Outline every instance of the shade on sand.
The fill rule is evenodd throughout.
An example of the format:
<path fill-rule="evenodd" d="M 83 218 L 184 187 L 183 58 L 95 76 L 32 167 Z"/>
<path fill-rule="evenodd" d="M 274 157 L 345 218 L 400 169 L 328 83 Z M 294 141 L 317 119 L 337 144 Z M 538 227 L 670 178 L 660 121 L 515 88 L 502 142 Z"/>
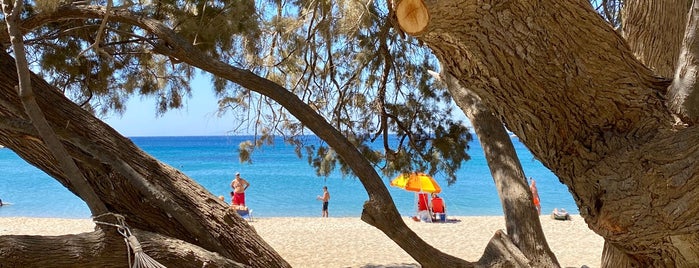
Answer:
<path fill-rule="evenodd" d="M 405 173 L 398 176 L 391 181 L 390 184 L 392 186 L 404 189 L 408 191 L 417 192 L 440 193 L 441 189 L 438 183 L 429 175 L 422 173 Z"/>

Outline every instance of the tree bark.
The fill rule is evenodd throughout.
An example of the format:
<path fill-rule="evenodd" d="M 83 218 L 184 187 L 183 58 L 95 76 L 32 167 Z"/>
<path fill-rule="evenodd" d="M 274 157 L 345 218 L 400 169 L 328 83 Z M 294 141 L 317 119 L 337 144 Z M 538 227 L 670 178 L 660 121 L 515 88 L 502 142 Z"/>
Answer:
<path fill-rule="evenodd" d="M 674 79 L 669 89 L 668 98 L 668 105 L 672 111 L 679 115 L 683 122 L 687 124 L 696 125 L 699 121 L 699 83 L 696 76 L 699 72 L 699 38 L 696 36 L 699 29 L 699 3 L 693 1 L 688 17 L 689 17 L 681 48 L 680 56 L 677 62 Z"/>
<path fill-rule="evenodd" d="M 106 232 L 99 229 L 93 232 L 74 235 L 52 236 L 31 236 L 27 235 L 13 236 L 0 236 L 0 242 L 3 246 L 0 258 L 3 267 L 52 267 L 56 268 L 85 267 L 128 267 L 127 248 L 122 236 L 106 227 Z M 153 233 L 132 229 L 132 233 L 138 238 L 146 254 L 158 260 L 158 262 L 168 267 L 247 267 L 220 255 L 203 249 L 195 245 Z"/>
<path fill-rule="evenodd" d="M 696 267 L 699 263 L 696 253 L 697 243 L 693 234 L 699 230 L 699 205 L 692 201 L 699 197 L 699 171 L 694 159 L 699 156 L 699 147 L 695 142 L 699 129 L 692 126 L 685 128 L 674 126 L 673 114 L 664 106 L 668 81 L 657 76 L 634 56 L 625 41 L 604 22 L 585 1 L 503 1 L 495 3 L 469 0 L 449 1 L 424 0 L 431 19 L 426 29 L 416 36 L 433 50 L 448 72 L 475 92 L 497 117 L 502 118 L 505 123 L 546 167 L 550 168 L 569 189 L 581 213 L 592 230 L 604 237 L 606 242 L 644 267 Z"/>
<path fill-rule="evenodd" d="M 622 35 L 638 59 L 661 76 L 670 78 L 674 76 L 677 60 L 680 56 L 681 46 L 687 23 L 687 15 L 692 1 L 682 0 L 665 0 L 663 1 L 625 1 L 622 8 Z"/>
<path fill-rule="evenodd" d="M 533 197 L 527 183 L 525 175 L 511 140 L 501 121 L 492 114 L 489 108 L 482 104 L 479 98 L 465 87 L 460 85 L 454 77 L 443 72 L 440 76 L 445 83 L 456 103 L 464 112 L 469 119 L 484 151 L 491 174 L 498 190 L 505 218 L 507 233 L 497 234 L 493 239 L 502 240 L 506 239 L 518 248 L 528 261 L 526 264 L 532 267 L 556 267 L 560 266 L 554 254 L 549 247 L 543 232 L 538 212 L 533 203 Z M 479 263 L 486 261 L 486 256 L 503 257 L 490 253 L 483 256 Z M 501 261 L 488 261 L 490 267 Z M 511 250 L 498 250 L 497 252 L 511 253 Z M 503 242 L 491 241 L 491 244 L 495 243 L 499 245 Z"/>

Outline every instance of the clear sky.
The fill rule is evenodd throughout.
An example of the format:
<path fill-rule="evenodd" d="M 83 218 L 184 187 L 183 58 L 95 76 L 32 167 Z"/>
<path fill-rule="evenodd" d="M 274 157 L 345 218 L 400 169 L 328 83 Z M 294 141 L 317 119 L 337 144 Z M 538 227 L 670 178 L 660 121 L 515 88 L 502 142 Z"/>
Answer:
<path fill-rule="evenodd" d="M 155 98 L 149 98 L 133 97 L 127 102 L 126 111 L 123 116 L 113 115 L 102 119 L 123 135 L 128 137 L 143 136 L 216 136 L 229 135 L 228 131 L 234 130 L 234 117 L 230 115 L 219 118 L 216 114 L 217 104 L 210 81 L 204 77 L 197 76 L 192 82 L 192 97 L 185 99 L 186 106 L 179 110 L 172 110 L 167 112 L 161 117 L 156 117 Z"/>
<path fill-rule="evenodd" d="M 138 96 L 134 97 L 127 102 L 126 111 L 123 116 L 113 115 L 102 119 L 124 136 L 128 137 L 151 136 L 212 136 L 241 135 L 245 133 L 231 133 L 238 123 L 233 115 L 229 114 L 219 118 L 216 114 L 218 104 L 210 80 L 205 77 L 197 76 L 192 82 L 192 97 L 185 99 L 185 107 L 179 110 L 172 110 L 167 112 L 161 117 L 156 117 L 155 113 L 156 109 L 154 98 L 142 98 Z M 457 107 L 455 116 L 466 123 L 470 128 L 470 123 Z"/>

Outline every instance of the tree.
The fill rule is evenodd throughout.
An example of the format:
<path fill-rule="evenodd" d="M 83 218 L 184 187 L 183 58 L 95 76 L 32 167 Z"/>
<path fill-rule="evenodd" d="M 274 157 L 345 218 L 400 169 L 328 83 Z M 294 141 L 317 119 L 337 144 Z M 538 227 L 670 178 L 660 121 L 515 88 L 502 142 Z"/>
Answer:
<path fill-rule="evenodd" d="M 648 25 L 629 16 L 622 24 L 641 32 L 623 32 L 637 37 L 625 39 L 596 14 L 590 4 L 579 1 L 530 1 L 491 3 L 472 1 L 396 1 L 397 24 L 429 46 L 443 64 L 444 70 L 477 95 L 522 141 L 543 164 L 552 170 L 569 189 L 577 203 L 580 211 L 591 229 L 605 238 L 604 267 L 696 267 L 699 263 L 699 238 L 696 234 L 699 207 L 690 201 L 696 198 L 697 182 L 694 139 L 698 131 L 692 111 L 696 105 L 693 97 L 696 73 L 694 60 L 697 7 L 695 1 L 627 1 L 626 14 L 644 14 Z M 687 19 L 680 37 L 672 35 L 653 35 L 655 31 L 677 30 L 676 25 L 664 28 L 659 22 L 674 24 L 686 14 Z M 673 80 L 662 76 L 669 65 L 671 73 Z M 631 48 L 628 40 L 639 40 Z M 415 11 L 401 15 L 401 9 Z M 644 64 L 636 55 L 649 63 Z M 413 13 L 422 17 L 409 17 Z"/>
<path fill-rule="evenodd" d="M 193 1 L 190 8 L 178 9 L 175 2 L 161 1 L 158 6 L 112 7 L 109 0 L 106 8 L 76 4 L 65 5 L 33 14 L 22 22 L 23 29 L 41 29 L 31 43 L 40 44 L 42 49 L 53 48 L 52 55 L 90 55 L 65 65 L 66 58 L 52 58 L 37 50 L 49 71 L 63 74 L 65 69 L 76 68 L 77 72 L 52 78 L 54 84 L 63 84 L 82 92 L 82 96 L 101 98 L 118 110 L 121 93 L 115 87 L 123 86 L 126 92 L 136 89 L 161 96 L 161 108 L 176 107 L 180 104 L 182 95 L 188 91 L 185 78 L 196 67 L 216 75 L 220 86 L 227 80 L 276 101 L 298 119 L 300 123 L 321 137 L 364 184 L 370 196 L 362 216 L 363 220 L 379 228 L 425 267 L 470 266 L 475 265 L 444 254 L 425 243 L 403 225 L 393 223 L 399 217 L 384 186 L 366 154 L 359 150 L 354 133 L 338 131 L 347 123 L 334 123 L 346 118 L 337 115 L 329 124 L 319 112 L 321 103 L 309 98 L 307 104 L 287 89 L 272 82 L 277 78 L 264 79 L 248 71 L 234 67 L 221 60 L 232 56 L 222 52 L 234 47 L 230 41 L 207 42 L 203 32 L 187 30 L 198 26 L 185 13 L 192 11 L 207 13 L 234 15 L 227 12 L 249 9 L 249 1 L 233 1 L 227 4 L 239 9 L 224 8 Z M 212 239 L 212 234 L 228 228 L 247 234 L 250 230 L 222 207 L 212 203 L 210 195 L 183 176 L 144 156 L 131 144 L 112 132 L 101 130 L 106 127 L 85 114 L 63 116 L 54 109 L 46 109 L 46 114 L 55 116 L 51 121 L 56 126 L 70 126 L 70 132 L 58 133 L 77 161 L 91 186 L 99 196 L 113 194 L 102 199 L 112 213 L 125 215 L 130 227 L 165 235 L 203 249 L 193 258 L 182 255 L 181 249 L 165 250 L 154 241 L 149 253 L 162 255 L 165 263 L 199 265 L 211 255 L 220 254 L 221 266 L 232 261 L 255 266 L 285 265 L 283 261 L 253 234 L 242 236 L 247 243 L 233 245 L 234 236 Z M 38 157 L 36 153 L 45 150 L 37 140 L 21 141 L 17 137 L 36 137 L 22 113 L 11 113 L 5 124 L 7 143 L 29 161 L 49 172 L 72 190 L 77 186 L 51 160 Z M 480 263 L 498 263 L 491 260 L 503 259 L 501 265 L 555 264 L 555 258 L 545 247 L 540 231 L 534 223 L 523 232 L 509 227 L 508 231 L 523 235 L 513 242 L 527 253 L 533 253 L 538 260 L 532 261 L 515 252 L 497 251 L 511 249 L 505 245 L 485 254 Z M 438 147 L 443 159 L 455 159 L 447 169 L 463 161 L 463 129 L 441 129 L 446 139 L 459 138 Z M 237 22 L 206 20 L 248 38 L 260 33 L 256 27 L 226 28 L 231 25 L 250 24 L 254 16 L 238 16 Z M 391 73 L 392 56 L 387 53 L 386 38 L 378 44 L 384 64 L 384 74 Z M 104 43 L 99 37 L 104 29 L 94 21 L 114 23 L 112 33 L 132 33 L 113 36 Z M 185 18 L 175 23 L 182 32 L 177 33 L 159 20 L 179 16 Z M 97 263 L 122 256 L 120 252 L 100 252 Z M 515 204 L 526 204 L 529 196 L 521 188 L 510 192 L 520 196 Z M 523 210 L 512 214 L 513 218 L 531 217 L 532 210 L 523 205 Z M 382 75 L 377 98 L 384 98 L 387 75 Z M 97 37 L 85 32 L 67 32 L 90 24 Z M 71 46 L 52 44 L 52 39 L 40 38 L 44 34 L 57 37 Z M 82 237 L 83 241 L 104 245 L 112 240 Z M 144 199 L 149 206 L 135 210 L 134 199 Z M 51 104 L 60 103 L 68 108 L 67 100 L 52 95 Z M 383 108 L 381 123 L 385 123 L 392 115 Z M 89 133 L 107 133 L 103 139 L 90 138 Z M 35 83 L 43 85 L 42 92 L 54 91 L 35 77 Z M 114 181 L 99 180 L 99 174 L 110 174 Z M 121 186 L 119 194 L 107 191 L 117 183 Z M 15 102 L 7 100 L 8 111 L 16 111 Z M 170 217 L 176 218 L 173 226 L 163 225 Z M 85 41 L 89 41 L 92 50 L 81 50 Z M 132 77 L 151 73 L 142 82 Z M 174 177 L 185 185 L 173 185 L 169 179 Z M 385 27 L 379 29 L 380 37 L 388 36 Z M 152 164 L 147 169 L 133 167 L 144 163 Z M 327 16 L 326 4 L 317 15 Z M 312 59 L 331 55 L 316 52 Z M 115 72 L 121 73 L 116 78 L 124 81 L 109 80 Z M 15 78 L 7 75 L 7 85 L 12 85 Z M 496 234 L 496 238 L 509 243 L 503 234 Z M 401 164 L 391 169 L 398 170 L 412 165 Z M 523 187 L 522 175 L 513 181 Z M 107 233 L 101 227 L 92 237 Z M 408 111 L 407 115 L 422 115 L 415 111 Z M 141 52 L 145 49 L 164 56 Z M 132 62 L 142 62 L 142 66 L 131 66 Z M 508 226 L 512 228 L 514 219 L 508 219 Z M 379 131 L 386 135 L 387 128 L 383 126 Z M 255 55 L 255 47 L 245 46 Z M 163 64 L 167 58 L 173 67 Z M 344 98 L 337 98 L 339 108 Z M 109 60 L 117 55 L 121 61 Z M 162 83 L 170 83 L 169 87 L 161 87 Z M 87 118 L 76 122 L 73 118 Z M 241 103 L 234 100 L 223 103 Z M 539 232 L 529 236 L 528 231 Z M 63 123 L 72 118 L 71 124 Z M 419 163 L 411 159 L 405 162 Z M 504 192 L 510 189 L 499 187 Z"/>

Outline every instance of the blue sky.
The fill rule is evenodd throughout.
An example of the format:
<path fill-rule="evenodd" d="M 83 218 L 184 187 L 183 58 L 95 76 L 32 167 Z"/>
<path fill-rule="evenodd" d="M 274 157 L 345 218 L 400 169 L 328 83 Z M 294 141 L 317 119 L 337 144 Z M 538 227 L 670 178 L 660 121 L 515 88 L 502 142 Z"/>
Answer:
<path fill-rule="evenodd" d="M 220 118 L 216 116 L 217 102 L 210 81 L 204 77 L 198 76 L 192 82 L 192 97 L 185 99 L 185 107 L 179 110 L 172 110 L 167 112 L 161 117 L 156 117 L 155 98 L 132 97 L 127 103 L 127 108 L 123 116 L 113 115 L 102 119 L 126 137 L 147 136 L 217 136 L 228 135 L 235 125 L 234 117 L 230 115 Z"/>
<path fill-rule="evenodd" d="M 211 136 L 242 135 L 246 133 L 231 133 L 239 123 L 230 113 L 219 118 L 216 114 L 218 104 L 209 79 L 198 75 L 192 82 L 192 96 L 185 99 L 185 107 L 181 109 L 168 111 L 161 117 L 156 117 L 155 98 L 142 98 L 138 96 L 133 97 L 127 102 L 126 111 L 123 116 L 111 115 L 102 119 L 124 136 L 129 137 L 158 136 Z M 457 119 L 462 119 L 470 128 L 470 123 L 457 107 L 455 111 Z"/>

